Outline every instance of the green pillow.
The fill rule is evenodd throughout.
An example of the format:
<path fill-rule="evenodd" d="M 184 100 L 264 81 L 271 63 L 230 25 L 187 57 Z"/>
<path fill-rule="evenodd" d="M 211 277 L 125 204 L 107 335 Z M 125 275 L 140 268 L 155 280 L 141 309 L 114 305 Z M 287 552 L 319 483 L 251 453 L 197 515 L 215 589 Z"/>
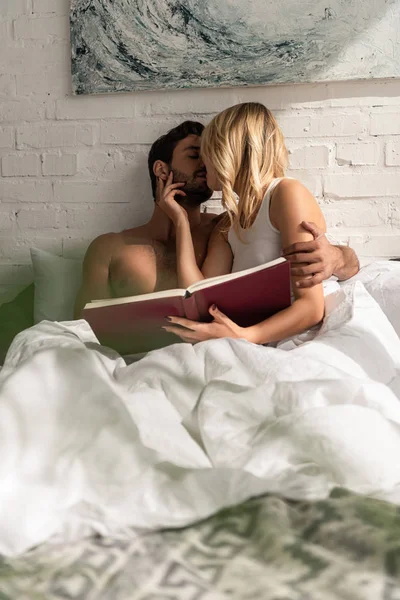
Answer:
<path fill-rule="evenodd" d="M 5 356 L 12 341 L 16 335 L 25 329 L 31 327 L 34 323 L 33 319 L 34 297 L 34 285 L 32 283 L 15 297 L 12 301 L 5 303 L 0 306 L 0 364 L 3 364 Z"/>
<path fill-rule="evenodd" d="M 82 259 L 72 259 L 58 256 L 49 252 L 35 248 L 31 248 L 31 256 L 35 289 L 34 296 L 34 322 L 39 324 L 42 320 L 57 321 L 66 321 L 73 320 L 74 305 L 82 280 Z"/>

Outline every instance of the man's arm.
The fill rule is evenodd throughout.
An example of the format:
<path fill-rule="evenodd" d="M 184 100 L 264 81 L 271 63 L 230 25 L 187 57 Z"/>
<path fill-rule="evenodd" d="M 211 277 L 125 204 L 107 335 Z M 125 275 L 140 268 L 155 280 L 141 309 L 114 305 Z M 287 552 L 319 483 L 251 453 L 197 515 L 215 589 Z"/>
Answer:
<path fill-rule="evenodd" d="M 75 319 L 80 319 L 82 311 L 87 302 L 97 299 L 106 299 L 112 297 L 111 289 L 109 281 L 109 271 L 113 249 L 115 242 L 114 234 L 106 234 L 98 237 L 91 243 L 86 253 L 83 264 L 83 275 L 82 284 L 77 296 L 74 313 Z"/>
<path fill-rule="evenodd" d="M 333 275 L 334 275 L 341 281 L 347 280 L 357 274 L 360 268 L 359 261 L 355 252 L 351 247 L 338 245 L 336 246 L 332 246 L 336 251 L 336 264 L 333 271 Z"/>
<path fill-rule="evenodd" d="M 302 288 L 312 287 L 318 284 L 334 275 L 340 280 L 345 280 L 355 275 L 359 270 L 359 261 L 354 251 L 350 248 L 346 246 L 338 246 L 330 244 L 325 235 L 314 223 L 303 222 L 302 225 L 304 229 L 312 233 L 314 240 L 307 242 L 300 242 L 283 249 L 283 256 L 291 262 L 291 270 L 292 276 L 305 277 L 296 284 Z"/>

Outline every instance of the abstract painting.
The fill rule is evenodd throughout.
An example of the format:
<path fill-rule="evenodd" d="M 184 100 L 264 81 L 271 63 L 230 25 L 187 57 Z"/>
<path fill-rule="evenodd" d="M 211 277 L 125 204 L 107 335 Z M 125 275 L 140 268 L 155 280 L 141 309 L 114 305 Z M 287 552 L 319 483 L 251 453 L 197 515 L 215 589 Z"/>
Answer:
<path fill-rule="evenodd" d="M 200 87 L 223 87 L 355 79 L 400 77 L 400 0 L 117 0 L 71 0 L 72 77 L 74 94 Z"/>

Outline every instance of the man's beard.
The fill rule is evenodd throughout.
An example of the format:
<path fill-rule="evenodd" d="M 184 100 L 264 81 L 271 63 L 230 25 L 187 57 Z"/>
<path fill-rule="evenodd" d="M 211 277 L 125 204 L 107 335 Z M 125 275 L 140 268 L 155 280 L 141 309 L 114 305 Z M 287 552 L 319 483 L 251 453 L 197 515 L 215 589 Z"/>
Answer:
<path fill-rule="evenodd" d="M 207 185 L 206 179 L 202 180 L 197 179 L 198 174 L 206 172 L 203 169 L 196 171 L 190 178 L 184 173 L 176 169 L 171 168 L 173 175 L 173 183 L 185 183 L 185 185 L 179 188 L 185 192 L 186 196 L 175 195 L 175 200 L 182 206 L 186 208 L 195 208 L 211 198 L 213 192 Z"/>

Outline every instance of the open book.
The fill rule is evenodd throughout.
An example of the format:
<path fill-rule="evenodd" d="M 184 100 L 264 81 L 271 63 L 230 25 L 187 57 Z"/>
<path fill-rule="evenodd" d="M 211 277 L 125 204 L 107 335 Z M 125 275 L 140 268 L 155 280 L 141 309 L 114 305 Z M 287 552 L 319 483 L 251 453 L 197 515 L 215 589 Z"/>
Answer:
<path fill-rule="evenodd" d="M 290 265 L 283 257 L 247 270 L 202 280 L 194 284 L 187 289 L 176 289 L 129 297 L 93 301 L 85 305 L 82 317 L 88 321 L 100 342 L 123 353 L 144 352 L 181 341 L 178 337 L 164 331 L 161 327 L 167 324 L 165 317 L 170 316 L 177 316 L 203 322 L 212 321 L 208 308 L 214 304 L 238 325 L 245 327 L 256 324 L 290 305 L 291 301 L 290 274 Z"/>

